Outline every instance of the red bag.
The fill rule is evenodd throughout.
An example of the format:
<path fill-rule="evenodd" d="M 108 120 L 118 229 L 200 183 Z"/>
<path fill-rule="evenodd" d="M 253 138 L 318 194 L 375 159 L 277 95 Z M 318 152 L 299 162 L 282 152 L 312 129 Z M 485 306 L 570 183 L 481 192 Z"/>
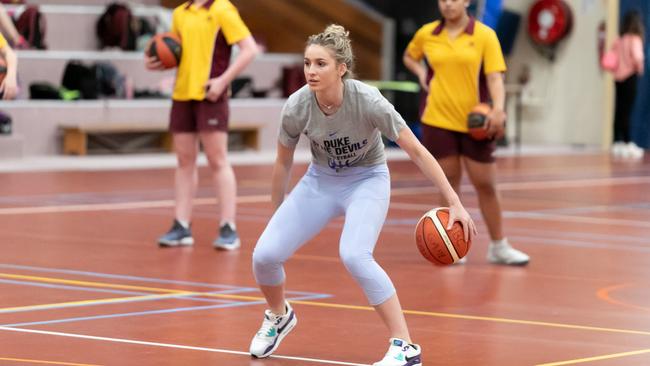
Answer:
<path fill-rule="evenodd" d="M 284 98 L 288 98 L 292 94 L 306 84 L 304 73 L 304 68 L 302 64 L 298 65 L 282 67 L 282 86 L 282 94 Z"/>
<path fill-rule="evenodd" d="M 96 34 L 100 43 L 100 48 L 113 47 L 118 47 L 124 50 L 136 50 L 136 36 L 134 18 L 130 9 L 126 4 L 118 3 L 112 3 L 107 6 L 105 11 L 98 20 L 96 26 Z"/>
<path fill-rule="evenodd" d="M 25 8 L 16 21 L 16 29 L 24 38 L 30 46 L 30 47 L 38 49 L 46 49 L 45 38 L 46 25 L 45 18 L 39 10 L 38 6 L 30 5 Z"/>

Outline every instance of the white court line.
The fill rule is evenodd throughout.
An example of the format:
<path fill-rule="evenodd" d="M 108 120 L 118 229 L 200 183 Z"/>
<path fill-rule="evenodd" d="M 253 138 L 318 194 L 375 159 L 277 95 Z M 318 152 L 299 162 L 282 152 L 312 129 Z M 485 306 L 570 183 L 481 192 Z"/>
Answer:
<path fill-rule="evenodd" d="M 156 201 L 150 201 L 128 202 L 119 203 L 91 204 L 52 206 L 21 207 L 5 208 L 0 208 L 0 215 L 34 214 L 47 213 L 79 212 L 92 211 L 122 210 L 148 208 L 161 208 L 174 206 L 174 200 L 158 200 Z M 270 201 L 270 195 L 252 195 L 250 196 L 241 196 L 237 197 L 237 203 L 253 203 Z M 216 204 L 217 200 L 214 198 L 198 198 L 194 200 L 194 205 L 203 205 Z"/>
<path fill-rule="evenodd" d="M 57 332 L 19 328 L 5 327 L 0 326 L 0 330 L 27 333 L 31 333 L 56 336 L 95 340 L 111 342 L 133 344 L 157 347 L 171 348 L 218 353 L 241 355 L 250 357 L 250 353 L 246 352 L 222 349 L 190 346 L 163 343 L 104 337 L 78 334 Z M 335 365 L 360 366 L 370 366 L 366 364 L 363 364 L 329 360 L 277 355 L 273 355 L 269 358 L 283 359 L 308 362 Z"/>
<path fill-rule="evenodd" d="M 610 178 L 599 178 L 587 179 L 567 180 L 545 181 L 517 182 L 509 182 L 497 183 L 498 191 L 540 190 L 547 189 L 576 188 L 593 187 L 615 185 L 624 185 L 643 184 L 650 183 L 650 177 L 612 177 Z M 438 191 L 432 184 L 431 186 L 417 187 L 394 188 L 390 191 L 392 195 L 404 195 L 422 193 L 433 193 Z M 473 186 L 470 184 L 462 184 L 460 187 L 461 191 L 473 191 Z"/>
<path fill-rule="evenodd" d="M 650 222 L 646 221 L 614 219 L 591 217 L 565 215 L 534 212 L 510 211 L 503 211 L 503 217 L 510 219 L 524 219 L 531 220 L 554 221 L 589 224 L 627 226 L 645 228 L 650 228 Z M 431 209 L 432 205 L 422 204 L 391 202 L 390 207 L 392 209 L 411 210 L 424 212 Z"/>
<path fill-rule="evenodd" d="M 47 206 L 16 207 L 0 208 L 0 215 L 76 212 L 117 210 L 174 207 L 174 200 L 158 200 L 156 201 L 143 201 L 118 203 Z M 500 191 L 532 189 L 555 189 L 571 187 L 580 187 L 650 183 L 650 177 L 621 177 L 617 178 L 589 179 L 531 182 L 521 182 L 499 183 L 498 187 Z M 390 191 L 393 196 L 433 192 L 437 192 L 434 186 L 426 187 L 395 188 Z M 237 196 L 237 203 L 251 203 L 270 202 L 270 195 Z M 194 205 L 201 205 L 216 204 L 216 198 L 198 198 L 194 200 Z M 471 185 L 464 185 L 460 187 L 470 189 Z"/>

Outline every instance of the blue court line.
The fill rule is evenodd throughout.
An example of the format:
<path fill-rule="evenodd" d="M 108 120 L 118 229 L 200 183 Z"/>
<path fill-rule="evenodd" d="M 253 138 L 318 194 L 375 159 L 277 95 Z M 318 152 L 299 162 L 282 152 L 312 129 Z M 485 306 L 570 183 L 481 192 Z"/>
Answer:
<path fill-rule="evenodd" d="M 108 305 L 132 302 L 158 301 L 160 300 L 177 299 L 217 303 L 231 303 L 237 300 L 225 299 L 218 299 L 195 297 L 197 295 L 177 294 L 171 293 L 167 296 L 159 298 L 128 298 L 117 301 L 112 301 L 108 304 L 101 301 L 109 299 L 96 299 L 97 303 L 67 304 L 62 304 L 57 306 L 53 306 L 41 309 L 8 309 L 6 310 L 0 309 L 0 314 L 46 310 L 50 310 L 74 307 L 82 307 Z M 20 285 L 25 285 L 41 287 L 62 289 L 80 291 L 99 292 L 142 296 L 159 295 L 164 296 L 165 294 L 144 293 L 129 291 L 111 290 L 107 290 L 92 288 L 77 287 L 62 285 L 56 285 L 28 282 L 30 281 L 20 281 L 0 279 L 0 283 L 6 283 Z M 206 292 L 205 294 L 226 294 L 239 292 L 234 290 Z"/>
<path fill-rule="evenodd" d="M 55 273 L 69 274 L 103 278 L 128 280 L 145 282 L 171 284 L 195 286 L 197 287 L 218 288 L 224 288 L 233 289 L 237 291 L 242 290 L 242 292 L 249 291 L 253 292 L 258 291 L 258 287 L 243 287 L 230 285 L 214 284 L 198 282 L 171 280 L 143 277 L 127 275 L 119 275 L 94 272 L 71 270 L 50 268 L 31 266 L 8 264 L 4 264 L 0 263 L 0 268 L 5 268 L 27 270 L 38 272 Z M 287 290 L 285 293 L 309 296 L 310 295 L 330 295 L 319 293 Z M 187 292 L 192 290 L 183 290 Z"/>
<path fill-rule="evenodd" d="M 40 287 L 61 289 L 79 291 L 96 292 L 131 295 L 154 295 L 160 293 L 146 292 L 141 292 L 122 290 L 101 289 L 93 287 L 89 287 L 69 285 L 64 285 L 52 284 L 22 280 L 16 280 L 0 279 L 0 283 L 6 283 L 20 285 L 26 285 Z M 220 291 L 215 291 L 201 292 L 207 294 L 233 294 L 251 292 L 246 287 L 241 289 L 235 289 Z M 210 299 L 199 297 L 195 297 L 182 294 L 179 294 L 179 297 L 183 297 L 187 296 L 186 299 L 209 302 L 225 302 L 232 301 L 234 300 L 220 299 Z M 181 291 L 183 290 L 170 290 L 170 294 L 174 293 L 171 291 Z M 186 291 L 189 292 L 198 292 L 196 291 Z"/>
<path fill-rule="evenodd" d="M 261 300 L 257 301 L 246 301 L 227 304 L 213 305 L 193 307 L 187 307 L 167 309 L 115 314 L 84 317 L 68 318 L 44 321 L 0 325 L 6 327 L 21 327 L 33 325 L 37 325 L 56 324 L 90 320 L 106 319 L 124 317 L 172 313 L 190 311 L 216 309 L 220 308 L 241 307 L 245 306 L 266 304 L 266 300 Z M 302 301 L 315 300 L 330 297 L 329 295 L 315 295 L 313 296 L 307 296 L 292 298 L 287 298 L 287 300 Z"/>
<path fill-rule="evenodd" d="M 92 272 L 72 270 L 49 268 L 30 266 L 7 264 L 0 264 L 0 268 L 6 268 L 28 270 L 38 272 L 69 274 L 103 278 L 114 279 L 118 279 L 147 282 L 196 286 L 198 287 L 219 288 L 227 288 L 257 290 L 257 288 L 205 283 L 184 281 L 159 279 L 126 275 L 120 275 Z"/>
<path fill-rule="evenodd" d="M 39 282 L 16 280 L 0 279 L 0 283 L 5 283 L 9 284 L 33 286 L 47 288 L 70 290 L 86 291 L 90 292 L 109 293 L 113 294 L 134 295 L 151 295 L 152 293 L 141 292 L 122 290 L 114 290 L 94 288 L 85 287 L 68 285 L 63 285 L 43 283 Z"/>

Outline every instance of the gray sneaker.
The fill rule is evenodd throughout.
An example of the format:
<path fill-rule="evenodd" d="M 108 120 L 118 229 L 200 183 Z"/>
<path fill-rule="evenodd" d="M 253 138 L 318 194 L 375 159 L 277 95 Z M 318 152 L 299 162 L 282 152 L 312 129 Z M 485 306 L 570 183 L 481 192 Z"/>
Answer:
<path fill-rule="evenodd" d="M 181 225 L 176 219 L 174 222 L 170 230 L 164 235 L 159 238 L 158 241 L 159 246 L 164 247 L 189 246 L 194 244 L 194 240 L 190 228 L 186 228 Z"/>
<path fill-rule="evenodd" d="M 219 231 L 219 236 L 214 240 L 213 245 L 216 249 L 223 250 L 234 250 L 240 248 L 240 240 L 236 231 L 227 223 L 221 227 Z"/>

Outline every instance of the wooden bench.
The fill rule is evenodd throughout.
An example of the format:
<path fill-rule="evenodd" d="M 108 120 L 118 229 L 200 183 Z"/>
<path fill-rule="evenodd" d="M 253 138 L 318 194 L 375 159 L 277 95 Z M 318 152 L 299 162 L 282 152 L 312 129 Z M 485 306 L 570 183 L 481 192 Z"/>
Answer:
<path fill-rule="evenodd" d="M 148 124 L 91 123 L 86 124 L 65 124 L 59 126 L 63 134 L 63 154 L 86 155 L 98 147 L 101 151 L 111 153 L 127 153 L 153 151 L 173 151 L 173 141 L 171 133 L 169 133 L 167 124 L 152 123 Z M 252 149 L 259 150 L 259 131 L 262 126 L 250 123 L 230 123 L 229 130 L 229 150 L 235 150 Z"/>

